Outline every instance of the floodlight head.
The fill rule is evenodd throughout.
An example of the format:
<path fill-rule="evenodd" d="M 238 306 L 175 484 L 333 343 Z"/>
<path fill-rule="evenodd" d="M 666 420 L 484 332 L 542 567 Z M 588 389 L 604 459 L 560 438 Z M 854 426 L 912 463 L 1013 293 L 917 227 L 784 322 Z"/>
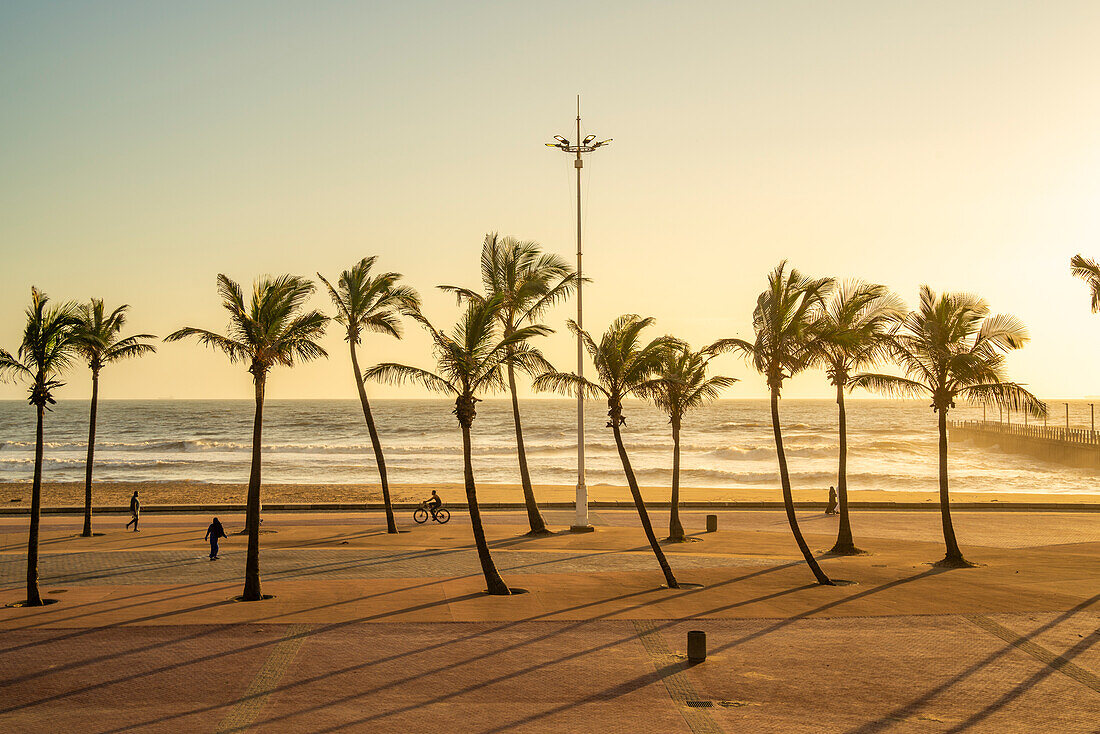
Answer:
<path fill-rule="evenodd" d="M 596 136 L 590 134 L 584 138 L 583 144 L 588 145 L 594 140 Z"/>
<path fill-rule="evenodd" d="M 601 141 L 597 143 L 596 144 L 597 147 L 605 145 L 610 143 L 614 139 L 606 139 L 608 140 Z"/>
<path fill-rule="evenodd" d="M 560 144 L 556 143 L 545 143 L 545 146 L 550 147 L 560 147 Z"/>
<path fill-rule="evenodd" d="M 559 135 L 555 135 L 554 138 L 556 140 L 560 143 L 564 145 L 568 145 L 569 141 L 565 138 Z"/>

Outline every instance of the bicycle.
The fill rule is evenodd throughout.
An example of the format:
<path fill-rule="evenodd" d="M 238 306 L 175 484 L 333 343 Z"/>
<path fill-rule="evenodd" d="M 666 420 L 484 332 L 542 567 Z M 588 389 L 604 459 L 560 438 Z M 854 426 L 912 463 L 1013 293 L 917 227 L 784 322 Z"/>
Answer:
<path fill-rule="evenodd" d="M 441 507 L 434 512 L 436 513 L 430 513 L 426 506 L 426 503 L 422 503 L 414 512 L 412 517 L 417 524 L 423 524 L 427 522 L 430 516 L 434 521 L 443 524 L 447 523 L 450 518 L 450 513 L 446 508 Z"/>

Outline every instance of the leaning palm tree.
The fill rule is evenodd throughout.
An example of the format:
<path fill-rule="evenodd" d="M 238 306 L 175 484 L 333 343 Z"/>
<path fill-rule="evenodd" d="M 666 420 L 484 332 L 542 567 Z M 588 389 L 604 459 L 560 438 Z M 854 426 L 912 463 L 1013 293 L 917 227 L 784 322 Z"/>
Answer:
<path fill-rule="evenodd" d="M 349 270 L 342 272 L 335 287 L 318 272 L 318 276 L 325 285 L 337 310 L 336 320 L 345 327 L 345 340 L 349 345 L 353 373 L 374 453 L 381 486 L 387 521 L 387 533 L 398 533 L 392 506 L 384 455 L 367 396 L 356 350 L 364 331 L 386 334 L 400 339 L 402 335 L 400 314 L 419 309 L 420 298 L 414 289 L 400 284 L 401 274 L 389 271 L 372 277 L 371 270 L 376 259 L 372 256 L 363 259 Z"/>
<path fill-rule="evenodd" d="M 847 488 L 847 438 L 845 392 L 852 373 L 878 363 L 885 355 L 889 338 L 887 332 L 905 313 L 904 303 L 884 286 L 856 281 L 849 281 L 842 284 L 828 300 L 820 321 L 821 333 L 815 343 L 815 362 L 825 368 L 827 378 L 837 391 L 839 445 L 837 491 L 839 502 L 839 526 L 837 540 L 829 552 L 840 555 L 856 555 L 864 552 L 855 545 L 850 522 Z"/>
<path fill-rule="evenodd" d="M 67 303 L 47 308 L 48 297 L 33 287 L 31 293 L 32 302 L 26 311 L 26 321 L 20 346 L 15 355 L 0 348 L 0 379 L 29 382 L 29 403 L 36 408 L 37 416 L 36 439 L 27 558 L 27 597 L 25 602 L 26 606 L 41 606 L 43 602 L 38 587 L 38 547 L 41 501 L 41 487 L 44 444 L 43 427 L 45 410 L 55 403 L 53 392 L 64 384 L 58 379 L 62 372 L 72 364 L 76 347 L 74 333 L 78 325 L 76 304 Z"/>
<path fill-rule="evenodd" d="M 1091 295 L 1091 310 L 1094 314 L 1100 310 L 1100 266 L 1093 260 L 1078 254 L 1071 258 L 1071 269 L 1072 275 L 1085 281 L 1090 285 Z"/>
<path fill-rule="evenodd" d="M 548 309 L 569 297 L 577 286 L 578 277 L 569 264 L 557 255 L 543 252 L 538 244 L 490 233 L 485 236 L 481 256 L 481 273 L 485 294 L 454 286 L 439 286 L 444 290 L 457 294 L 460 299 L 475 300 L 502 297 L 501 307 L 497 316 L 506 338 L 525 325 L 536 323 Z M 506 364 L 508 387 L 511 399 L 521 484 L 530 527 L 530 535 L 550 535 L 534 497 L 523 437 L 515 374 L 516 360 L 509 359 Z"/>
<path fill-rule="evenodd" d="M 85 480 L 85 499 L 83 537 L 92 537 L 92 481 L 96 432 L 99 382 L 100 371 L 107 365 L 122 360 L 154 353 L 157 348 L 144 340 L 157 338 L 149 334 L 141 334 L 120 338 L 120 333 L 125 323 L 128 305 L 121 305 L 108 314 L 101 299 L 92 298 L 90 302 L 80 306 L 78 311 L 79 325 L 76 331 L 77 348 L 91 370 L 92 384 Z"/>
<path fill-rule="evenodd" d="M 872 373 L 856 375 L 851 380 L 851 386 L 876 390 L 898 397 L 930 397 L 938 419 L 939 443 L 939 497 L 946 554 L 936 565 L 943 567 L 965 567 L 973 565 L 966 561 L 957 542 L 951 519 L 948 483 L 948 448 L 947 415 L 958 397 L 973 403 L 994 404 L 1009 409 L 1024 410 L 1037 417 L 1046 416 L 1046 405 L 1021 385 L 1005 379 L 1005 354 L 1024 345 L 1029 338 L 1022 322 L 1010 315 L 990 315 L 988 305 L 980 298 L 967 294 L 936 294 L 926 285 L 921 287 L 919 309 L 906 314 L 890 341 L 890 355 L 906 376 Z"/>
<path fill-rule="evenodd" d="M 305 304 L 314 291 L 314 285 L 309 280 L 293 275 L 260 278 L 254 285 L 251 298 L 247 303 L 239 284 L 219 273 L 217 284 L 223 307 L 230 313 L 230 321 L 225 335 L 194 327 L 185 327 L 165 337 L 170 342 L 194 336 L 201 344 L 223 352 L 232 363 L 247 363 L 254 385 L 255 408 L 251 462 L 246 511 L 248 543 L 243 601 L 262 600 L 259 571 L 259 542 L 262 430 L 264 398 L 268 374 L 275 365 L 293 367 L 295 360 L 308 361 L 328 356 L 326 352 L 316 341 L 323 335 L 328 318 L 317 311 L 304 311 Z"/>
<path fill-rule="evenodd" d="M 797 545 L 819 584 L 832 585 L 810 550 L 800 530 L 794 509 L 791 485 L 782 437 L 779 409 L 779 399 L 784 381 L 811 366 L 825 300 L 835 283 L 832 278 L 809 278 L 793 268 L 788 272 L 786 261 L 782 261 L 768 276 L 768 288 L 759 295 L 753 315 L 754 342 L 728 338 L 717 343 L 715 348 L 739 351 L 750 360 L 753 367 L 765 377 L 770 394 L 771 416 L 786 515 Z"/>
<path fill-rule="evenodd" d="M 656 537 L 622 438 L 621 427 L 625 422 L 622 401 L 630 397 L 643 397 L 655 389 L 663 353 L 677 341 L 670 337 L 659 337 L 642 347 L 639 340 L 641 332 L 655 320 L 629 314 L 621 316 L 610 325 L 598 344 L 572 320 L 568 321 L 570 330 L 580 338 L 594 365 L 599 382 L 594 382 L 574 373 L 548 372 L 539 376 L 534 383 L 534 388 L 587 398 L 603 398 L 607 400 L 609 421 L 606 426 L 612 429 L 618 452 L 642 526 L 669 588 L 680 588 Z"/>
<path fill-rule="evenodd" d="M 668 416 L 672 428 L 673 452 L 669 530 L 669 541 L 684 542 L 686 538 L 679 515 L 680 433 L 684 415 L 717 399 L 721 390 L 737 382 L 736 378 L 721 376 L 707 376 L 709 362 L 718 352 L 713 344 L 695 353 L 687 344 L 676 343 L 663 350 L 653 385 L 646 391 L 646 397 Z"/>
<path fill-rule="evenodd" d="M 471 427 L 476 415 L 475 405 L 482 393 L 502 390 L 505 386 L 505 366 L 510 360 L 520 362 L 527 370 L 546 364 L 538 353 L 526 346 L 526 340 L 549 333 L 548 326 L 530 325 L 518 329 L 508 336 L 502 336 L 498 329 L 498 310 L 502 307 L 503 298 L 498 296 L 490 299 L 470 301 L 458 323 L 449 334 L 436 329 L 422 314 L 412 314 L 431 335 L 436 363 L 436 372 L 396 363 L 381 363 L 367 370 L 366 377 L 395 384 L 418 383 L 431 391 L 453 396 L 455 400 L 454 411 L 462 433 L 464 480 L 474 539 L 489 595 L 507 595 L 512 592 L 500 576 L 489 550 L 480 514 L 472 465 Z"/>

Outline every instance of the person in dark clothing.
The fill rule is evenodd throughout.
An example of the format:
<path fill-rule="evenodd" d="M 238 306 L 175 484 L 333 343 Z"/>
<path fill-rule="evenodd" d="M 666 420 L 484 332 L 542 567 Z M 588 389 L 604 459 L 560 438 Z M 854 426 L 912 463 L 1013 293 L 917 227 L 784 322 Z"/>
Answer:
<path fill-rule="evenodd" d="M 442 506 L 442 501 L 436 490 L 432 490 L 431 497 L 427 502 L 426 505 L 434 518 L 438 509 Z"/>
<path fill-rule="evenodd" d="M 218 545 L 219 539 L 227 536 L 219 519 L 215 517 L 207 530 L 205 540 L 209 540 L 210 544 L 210 553 L 209 560 L 213 561 L 217 559 L 219 550 Z"/>
<path fill-rule="evenodd" d="M 829 498 L 827 507 L 824 514 L 833 515 L 837 514 L 838 500 L 837 493 L 834 487 L 830 485 L 829 494 Z"/>
<path fill-rule="evenodd" d="M 132 517 L 131 521 L 127 523 L 126 528 L 128 529 L 132 523 L 134 527 L 134 532 L 138 532 L 138 525 L 140 509 L 140 503 L 138 499 L 138 493 L 136 490 L 132 496 L 130 502 L 130 510 Z"/>

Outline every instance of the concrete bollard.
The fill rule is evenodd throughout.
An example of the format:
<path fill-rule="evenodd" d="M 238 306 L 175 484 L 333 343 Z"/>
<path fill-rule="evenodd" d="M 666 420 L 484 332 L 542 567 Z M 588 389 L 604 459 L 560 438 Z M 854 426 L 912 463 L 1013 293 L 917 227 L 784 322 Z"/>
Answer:
<path fill-rule="evenodd" d="M 716 532 L 718 524 L 718 518 L 716 514 L 711 514 L 706 516 L 706 532 Z"/>
<path fill-rule="evenodd" d="M 688 632 L 687 639 L 688 661 L 691 663 L 703 662 L 706 658 L 707 653 L 706 646 L 706 634 L 704 631 L 694 630 Z"/>

